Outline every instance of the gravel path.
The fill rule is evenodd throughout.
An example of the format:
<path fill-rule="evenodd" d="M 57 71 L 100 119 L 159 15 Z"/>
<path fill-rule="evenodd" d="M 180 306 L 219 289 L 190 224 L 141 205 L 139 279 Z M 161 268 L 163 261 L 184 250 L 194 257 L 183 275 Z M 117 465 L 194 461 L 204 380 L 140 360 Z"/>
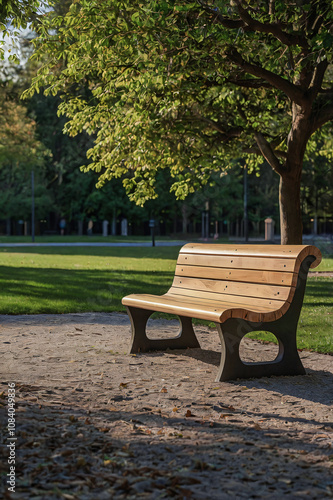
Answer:
<path fill-rule="evenodd" d="M 129 320 L 125 314 L 85 314 L 22 316 L 0 316 L 1 385 L 0 390 L 1 420 L 3 432 L 0 467 L 2 478 L 0 493 L 4 498 L 27 499 L 117 499 L 158 498 L 229 499 L 333 498 L 333 357 L 305 351 L 300 353 L 307 375 L 292 377 L 276 377 L 218 383 L 214 381 L 219 360 L 217 331 L 201 326 L 194 327 L 203 349 L 127 355 L 130 336 Z M 7 395 L 8 383 L 15 383 L 16 394 L 15 493 L 11 494 L 6 483 L 9 466 L 8 462 Z M 242 357 L 248 360 L 274 359 L 277 347 L 245 339 Z M 158 336 L 162 330 L 173 334 L 177 325 L 175 321 L 151 320 L 148 330 Z"/>

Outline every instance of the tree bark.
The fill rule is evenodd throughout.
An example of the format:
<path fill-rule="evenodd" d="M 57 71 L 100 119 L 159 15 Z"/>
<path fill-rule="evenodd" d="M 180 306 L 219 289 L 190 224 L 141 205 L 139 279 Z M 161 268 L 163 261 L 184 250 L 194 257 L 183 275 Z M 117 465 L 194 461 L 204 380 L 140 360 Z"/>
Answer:
<path fill-rule="evenodd" d="M 280 177 L 279 195 L 280 213 L 281 237 L 281 244 L 286 245 L 291 245 L 302 244 L 302 234 L 303 230 L 302 217 L 300 203 L 300 175 L 296 178 L 286 174 Z"/>
<path fill-rule="evenodd" d="M 303 228 L 300 201 L 301 178 L 305 151 L 312 129 L 311 106 L 309 105 L 302 108 L 295 103 L 292 103 L 292 126 L 287 138 L 287 156 L 283 170 L 279 170 L 280 178 L 279 198 L 280 208 L 281 244 L 290 245 L 302 244 L 302 238 Z"/>

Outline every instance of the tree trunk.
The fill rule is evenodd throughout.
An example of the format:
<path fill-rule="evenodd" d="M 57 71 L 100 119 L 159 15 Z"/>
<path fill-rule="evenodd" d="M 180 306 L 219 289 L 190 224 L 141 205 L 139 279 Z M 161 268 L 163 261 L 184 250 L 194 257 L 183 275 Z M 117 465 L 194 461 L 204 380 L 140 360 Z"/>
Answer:
<path fill-rule="evenodd" d="M 281 239 L 281 244 L 290 245 L 302 244 L 302 237 L 303 229 L 300 202 L 300 176 L 297 178 L 284 174 L 280 179 L 279 195 L 280 211 Z"/>

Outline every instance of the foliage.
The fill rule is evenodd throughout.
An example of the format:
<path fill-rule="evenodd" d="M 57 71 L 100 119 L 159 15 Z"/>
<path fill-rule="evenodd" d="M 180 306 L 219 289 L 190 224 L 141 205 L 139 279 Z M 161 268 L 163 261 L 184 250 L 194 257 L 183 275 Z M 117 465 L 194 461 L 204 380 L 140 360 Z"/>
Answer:
<path fill-rule="evenodd" d="M 5 55 L 5 50 L 6 42 L 8 45 L 8 39 L 10 39 L 14 47 L 21 30 L 25 30 L 29 24 L 32 28 L 37 26 L 42 16 L 44 11 L 52 2 L 45 0 L 2 0 L 0 7 L 0 32 L 2 35 L 2 40 L 0 40 L 0 59 L 4 59 Z M 10 55 L 11 49 L 9 49 L 9 60 L 18 64 L 19 60 L 15 52 Z"/>
<path fill-rule="evenodd" d="M 67 220 L 84 218 L 84 206 L 85 200 L 93 188 L 94 182 L 91 175 L 86 177 L 80 173 L 78 168 L 86 159 L 86 151 L 89 146 L 89 137 L 85 134 L 79 135 L 75 140 L 63 134 L 63 128 L 66 121 L 62 118 L 57 116 L 57 107 L 59 103 L 59 99 L 52 96 L 35 95 L 28 103 L 28 107 L 30 114 L 36 122 L 36 131 L 40 140 L 51 152 L 51 154 L 46 164 L 46 177 L 48 184 L 48 189 L 52 196 L 53 200 L 53 210 L 62 216 L 66 216 Z"/>
<path fill-rule="evenodd" d="M 38 215 L 42 216 L 49 207 L 50 201 L 43 187 L 43 168 L 46 157 L 49 153 L 41 142 L 36 139 L 35 130 L 35 122 L 27 117 L 27 112 L 25 108 L 13 101 L 6 99 L 4 92 L 0 97 L 0 173 L 1 191 L 0 208 L 1 218 L 8 218 L 15 212 L 17 217 L 24 218 L 30 213 L 31 197 L 31 171 L 34 170 L 36 175 L 36 199 L 38 199 Z"/>
<path fill-rule="evenodd" d="M 332 145 L 332 137 L 328 136 L 322 144 L 318 154 L 308 158 L 304 165 L 304 169 L 302 179 L 303 184 L 302 191 L 302 202 L 304 207 L 303 212 L 316 216 L 324 216 L 327 214 L 333 214 L 333 170 L 331 165 Z"/>
<path fill-rule="evenodd" d="M 48 62 L 41 69 L 32 86 L 33 91 L 45 86 L 51 93 L 64 92 L 68 93 L 59 110 L 71 119 L 66 129 L 72 136 L 84 130 L 97 134 L 95 145 L 88 153 L 92 161 L 88 168 L 100 172 L 100 185 L 111 178 L 127 174 L 124 183 L 134 199 L 141 203 L 154 195 L 155 169 L 168 166 L 177 179 L 173 187 L 178 197 L 184 197 L 202 182 L 206 181 L 211 170 L 229 162 L 231 156 L 261 152 L 278 172 L 284 167 L 280 161 L 288 152 L 288 135 L 291 124 L 291 102 L 301 107 L 305 92 L 312 92 L 313 122 L 319 110 L 324 109 L 328 114 L 315 123 L 306 139 L 331 116 L 332 112 L 324 107 L 330 99 L 329 84 L 322 87 L 324 75 L 332 54 L 332 17 L 331 2 L 256 2 L 255 7 L 249 2 L 236 1 L 232 2 L 212 1 L 205 2 L 151 1 L 145 3 L 113 0 L 84 1 L 72 3 L 67 16 L 52 17 L 42 30 L 37 55 L 48 56 Z M 82 94 L 80 82 L 89 85 L 91 97 Z"/>

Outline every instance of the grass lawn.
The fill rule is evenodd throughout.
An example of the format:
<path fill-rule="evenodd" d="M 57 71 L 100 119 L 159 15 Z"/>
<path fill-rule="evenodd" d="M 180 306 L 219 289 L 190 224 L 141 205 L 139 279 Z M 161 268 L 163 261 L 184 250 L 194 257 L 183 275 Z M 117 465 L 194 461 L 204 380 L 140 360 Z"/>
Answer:
<path fill-rule="evenodd" d="M 131 293 L 144 293 L 163 294 L 168 290 L 172 281 L 179 247 L 57 247 L 26 248 L 0 248 L 0 314 L 36 314 L 40 313 L 101 312 L 126 311 L 121 304 L 121 297 Z M 298 331 L 298 347 L 315 350 L 319 352 L 333 352 L 333 326 L 332 277 L 309 277 Z M 324 258 L 321 265 L 314 270 L 333 271 L 333 256 Z"/>
<path fill-rule="evenodd" d="M 46 236 L 36 236 L 34 242 L 37 243 L 94 243 L 98 243 L 133 242 L 151 242 L 151 236 L 110 236 L 104 237 L 101 235 L 84 236 L 68 235 L 61 236 L 59 235 L 50 235 Z M 0 236 L 0 244 L 23 243 L 32 243 L 32 239 L 31 236 Z M 155 239 L 164 241 L 168 240 L 172 240 L 172 238 L 164 236 L 159 236 Z"/>

